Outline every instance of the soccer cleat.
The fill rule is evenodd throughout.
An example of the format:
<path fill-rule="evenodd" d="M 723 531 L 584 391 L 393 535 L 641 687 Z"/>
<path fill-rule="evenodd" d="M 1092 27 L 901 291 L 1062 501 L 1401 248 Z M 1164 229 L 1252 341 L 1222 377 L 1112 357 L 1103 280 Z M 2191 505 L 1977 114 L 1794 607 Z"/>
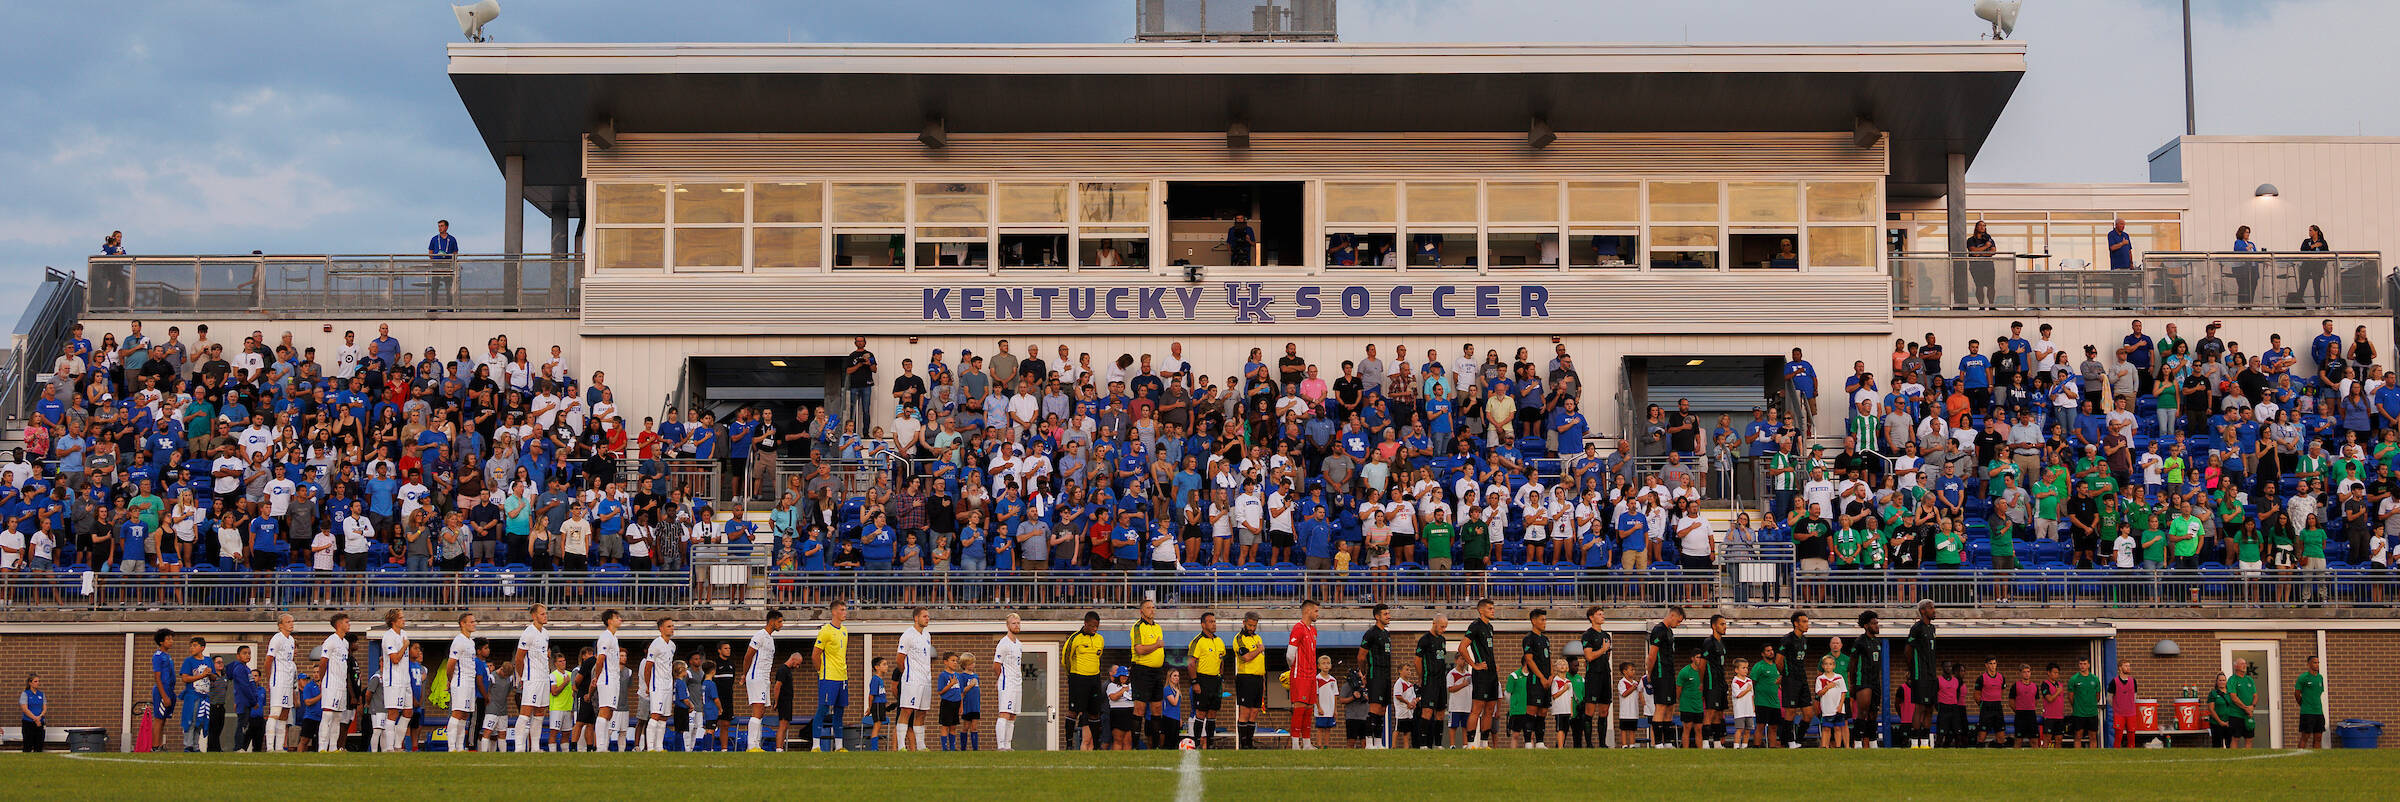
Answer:
<path fill-rule="evenodd" d="M 753 746 L 743 751 L 747 752 L 758 753 L 766 751 L 762 748 L 757 746 Z"/>

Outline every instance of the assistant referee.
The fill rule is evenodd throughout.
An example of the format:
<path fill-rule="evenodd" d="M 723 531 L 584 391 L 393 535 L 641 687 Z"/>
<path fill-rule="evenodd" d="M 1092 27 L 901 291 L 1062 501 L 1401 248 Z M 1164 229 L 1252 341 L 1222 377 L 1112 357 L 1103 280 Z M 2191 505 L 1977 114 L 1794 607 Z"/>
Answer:
<path fill-rule="evenodd" d="M 1263 706 L 1265 682 L 1265 644 L 1258 631 L 1260 620 L 1256 612 L 1245 613 L 1242 629 L 1235 640 L 1236 662 L 1237 748 L 1255 748 L 1255 730 L 1257 718 Z"/>
<path fill-rule="evenodd" d="M 1138 610 L 1139 620 L 1129 629 L 1133 665 L 1130 672 L 1135 714 L 1142 728 L 1141 736 L 1155 744 L 1167 734 L 1163 720 L 1159 716 L 1164 681 L 1166 652 L 1162 629 L 1154 620 L 1155 602 L 1146 598 L 1140 602 Z"/>
<path fill-rule="evenodd" d="M 1068 711 L 1080 729 L 1086 732 L 1085 750 L 1097 749 L 1107 725 L 1107 702 L 1102 674 L 1101 654 L 1105 644 L 1099 630 L 1101 620 L 1098 612 L 1086 612 L 1080 629 L 1066 640 L 1064 649 L 1068 667 Z"/>
<path fill-rule="evenodd" d="M 1195 685 L 1192 703 L 1194 740 L 1202 748 L 1206 748 L 1215 734 L 1215 718 L 1221 707 L 1224 662 L 1227 650 L 1224 640 L 1216 633 L 1216 615 L 1209 611 L 1200 617 L 1200 632 L 1186 647 L 1192 667 Z"/>

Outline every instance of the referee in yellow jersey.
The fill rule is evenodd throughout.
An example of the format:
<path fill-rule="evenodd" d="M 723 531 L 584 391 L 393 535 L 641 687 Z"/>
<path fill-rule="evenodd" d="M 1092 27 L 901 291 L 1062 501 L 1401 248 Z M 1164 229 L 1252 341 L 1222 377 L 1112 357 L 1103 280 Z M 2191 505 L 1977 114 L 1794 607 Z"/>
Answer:
<path fill-rule="evenodd" d="M 1132 654 L 1131 682 L 1137 720 L 1142 728 L 1139 734 L 1147 739 L 1153 748 L 1163 748 L 1167 729 L 1159 715 L 1162 703 L 1166 652 L 1162 629 L 1155 621 L 1155 602 L 1145 597 L 1138 606 L 1139 618 L 1130 629 L 1130 650 Z"/>
<path fill-rule="evenodd" d="M 1101 654 L 1104 648 L 1104 640 L 1099 631 L 1101 620 L 1098 612 L 1086 612 L 1081 629 L 1066 640 L 1064 647 L 1068 669 L 1068 712 L 1080 730 L 1086 734 L 1083 749 L 1094 750 L 1104 737 L 1108 719 L 1107 699 L 1102 674 Z"/>
<path fill-rule="evenodd" d="M 1256 612 L 1245 613 L 1242 629 L 1235 639 L 1236 665 L 1237 749 L 1255 748 L 1255 731 L 1257 718 L 1263 706 L 1265 683 L 1265 644 L 1258 631 L 1260 620 Z"/>
<path fill-rule="evenodd" d="M 1216 631 L 1216 615 L 1211 611 L 1200 617 L 1200 632 L 1188 645 L 1187 652 L 1191 662 L 1195 685 L 1192 702 L 1194 739 L 1201 748 L 1208 748 L 1215 734 L 1215 716 L 1221 708 L 1223 663 L 1226 655 L 1226 644 Z"/>

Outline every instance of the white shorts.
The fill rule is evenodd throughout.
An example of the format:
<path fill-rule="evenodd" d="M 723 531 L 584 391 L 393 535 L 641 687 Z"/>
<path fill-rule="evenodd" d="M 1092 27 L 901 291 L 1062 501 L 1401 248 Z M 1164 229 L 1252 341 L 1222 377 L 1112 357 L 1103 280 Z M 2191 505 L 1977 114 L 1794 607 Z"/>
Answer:
<path fill-rule="evenodd" d="M 1021 710 L 1022 689 L 1013 687 L 1000 693 L 997 702 L 997 713 L 1011 715 L 1019 714 Z"/>
<path fill-rule="evenodd" d="M 623 699 L 622 686 L 614 683 L 595 687 L 596 707 L 613 709 L 621 707 Z"/>
<path fill-rule="evenodd" d="M 472 715 L 481 708 L 473 694 L 461 694 L 454 690 L 451 696 L 450 708 L 452 712 L 466 713 L 470 714 L 469 718 L 472 719 Z"/>
<path fill-rule="evenodd" d="M 348 700 L 345 694 L 336 692 L 329 689 L 322 692 L 320 702 L 322 710 L 327 714 L 342 712 L 348 710 Z"/>
<path fill-rule="evenodd" d="M 547 708 L 550 701 L 551 691 L 546 673 L 536 682 L 530 678 L 521 685 L 519 701 L 520 706 Z"/>
<path fill-rule="evenodd" d="M 269 697 L 269 707 L 288 710 L 294 707 L 296 683 L 292 679 L 286 678 L 272 682 Z"/>
<path fill-rule="evenodd" d="M 414 709 L 414 689 L 407 686 L 400 686 L 396 687 L 387 685 L 384 689 L 383 702 L 386 710 L 398 709 L 403 710 Z"/>
<path fill-rule="evenodd" d="M 506 730 L 506 721 L 504 717 L 498 714 L 487 714 L 482 717 L 481 728 L 487 732 L 499 733 Z"/>
<path fill-rule="evenodd" d="M 763 705 L 770 703 L 769 696 L 771 685 L 769 681 L 754 679 L 746 679 L 744 684 L 745 688 L 745 697 L 748 704 Z"/>
<path fill-rule="evenodd" d="M 673 709 L 673 693 L 669 691 L 654 691 L 646 696 L 649 715 L 661 717 L 670 717 Z"/>
<path fill-rule="evenodd" d="M 550 711 L 547 717 L 550 728 L 554 730 L 562 731 L 571 730 L 573 722 L 573 713 L 569 711 Z"/>
<path fill-rule="evenodd" d="M 900 708 L 921 711 L 930 710 L 930 682 L 924 682 L 904 684 L 900 697 Z"/>

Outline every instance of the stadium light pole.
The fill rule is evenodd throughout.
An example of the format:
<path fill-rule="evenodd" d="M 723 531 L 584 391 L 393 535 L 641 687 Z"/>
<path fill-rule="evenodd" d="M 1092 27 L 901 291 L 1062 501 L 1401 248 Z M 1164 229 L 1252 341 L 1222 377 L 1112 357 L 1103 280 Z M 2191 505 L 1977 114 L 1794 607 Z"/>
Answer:
<path fill-rule="evenodd" d="M 2182 18 L 2182 31 L 2186 124 L 2186 136 L 2196 135 L 2196 124 L 2194 94 L 2191 6 L 2190 0 L 2183 0 L 2181 4 Z"/>

